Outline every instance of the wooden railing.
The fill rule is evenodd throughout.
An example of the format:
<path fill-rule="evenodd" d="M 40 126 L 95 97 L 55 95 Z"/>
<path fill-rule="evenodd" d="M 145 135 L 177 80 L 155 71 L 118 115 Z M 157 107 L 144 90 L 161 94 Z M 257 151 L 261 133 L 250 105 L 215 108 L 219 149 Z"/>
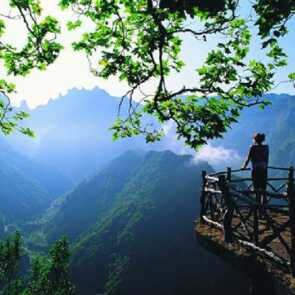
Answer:
<path fill-rule="evenodd" d="M 267 187 L 266 191 L 255 191 L 252 184 L 252 179 L 249 173 L 250 169 L 234 170 L 227 168 L 227 171 L 208 174 L 204 170 L 202 174 L 203 184 L 201 198 L 200 221 L 218 228 L 224 232 L 224 239 L 226 243 L 237 242 L 242 246 L 290 271 L 295 278 L 295 204 L 294 181 L 294 171 L 293 167 L 288 168 L 268 167 L 268 174 Z M 263 202 L 259 201 L 262 199 L 266 200 Z"/>

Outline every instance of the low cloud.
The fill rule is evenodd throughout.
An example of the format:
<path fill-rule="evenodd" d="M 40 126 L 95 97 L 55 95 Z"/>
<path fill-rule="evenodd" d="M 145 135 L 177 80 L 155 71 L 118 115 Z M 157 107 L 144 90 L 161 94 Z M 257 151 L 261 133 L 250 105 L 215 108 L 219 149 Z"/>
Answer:
<path fill-rule="evenodd" d="M 230 166 L 241 165 L 242 159 L 238 152 L 235 150 L 231 149 L 227 149 L 222 146 L 214 146 L 210 143 L 206 145 L 202 147 L 201 147 L 199 151 L 195 153 L 193 161 L 197 163 L 201 161 L 206 161 L 211 165 L 214 167 L 226 166 Z"/>
<path fill-rule="evenodd" d="M 205 161 L 209 163 L 214 169 L 218 169 L 230 166 L 236 166 L 240 167 L 243 160 L 239 152 L 233 149 L 228 149 L 221 145 L 216 146 L 211 143 L 203 146 L 197 151 L 190 148 L 185 145 L 183 140 L 177 140 L 175 124 L 171 121 L 162 126 L 165 136 L 165 147 L 170 150 L 178 154 L 189 154 L 193 156 L 192 164 L 196 164 L 200 162 Z"/>

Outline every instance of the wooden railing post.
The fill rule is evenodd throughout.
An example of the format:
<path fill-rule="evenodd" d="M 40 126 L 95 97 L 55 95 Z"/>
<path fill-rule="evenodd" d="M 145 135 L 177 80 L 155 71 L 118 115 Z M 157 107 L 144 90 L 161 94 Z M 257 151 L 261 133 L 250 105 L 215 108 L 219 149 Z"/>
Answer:
<path fill-rule="evenodd" d="M 226 243 L 231 243 L 233 238 L 232 227 L 232 221 L 234 209 L 232 198 L 231 198 L 227 181 L 225 175 L 221 175 L 220 177 L 219 175 L 219 186 L 222 193 L 222 197 L 225 201 L 226 207 L 226 211 L 224 215 L 223 221 L 224 233 L 224 238 Z"/>
<path fill-rule="evenodd" d="M 253 216 L 253 236 L 252 238 L 255 245 L 258 245 L 259 241 L 259 205 L 256 204 L 254 209 Z"/>
<path fill-rule="evenodd" d="M 294 168 L 290 166 L 289 170 L 288 183 L 288 187 L 287 191 L 289 203 L 289 214 L 290 222 L 291 242 L 291 255 L 290 259 L 291 261 L 291 269 L 293 277 L 295 277 L 295 202 L 294 183 Z"/>
<path fill-rule="evenodd" d="M 205 223 L 203 217 L 204 216 L 206 212 L 205 211 L 205 197 L 206 192 L 205 190 L 207 181 L 206 178 L 206 171 L 202 171 L 202 189 L 200 199 L 200 219 L 201 223 Z"/>
<path fill-rule="evenodd" d="M 260 206 L 260 199 L 261 195 L 259 194 L 262 192 L 257 191 L 254 187 L 256 197 L 255 199 L 256 201 L 254 205 L 252 206 L 254 207 L 253 214 L 253 234 L 252 239 L 255 245 L 258 245 L 259 241 L 259 224 Z M 253 179 L 252 180 L 253 182 Z"/>
<path fill-rule="evenodd" d="M 227 181 L 230 182 L 231 182 L 231 168 L 229 167 L 227 167 Z"/>

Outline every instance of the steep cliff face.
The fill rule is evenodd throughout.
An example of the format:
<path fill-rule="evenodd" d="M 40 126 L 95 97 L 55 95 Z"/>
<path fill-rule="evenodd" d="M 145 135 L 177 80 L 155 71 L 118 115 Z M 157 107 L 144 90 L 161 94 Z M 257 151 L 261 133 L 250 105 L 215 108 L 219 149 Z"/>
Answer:
<path fill-rule="evenodd" d="M 225 244 L 223 233 L 221 230 L 205 224 L 201 224 L 198 220 L 196 226 L 196 235 L 200 245 L 207 251 L 216 255 L 246 275 L 249 281 L 249 295 L 259 295 L 263 294 L 272 295 L 295 295 L 295 280 L 289 273 L 274 265 L 269 261 L 261 258 L 253 252 L 242 247 L 236 242 L 229 244 Z"/>

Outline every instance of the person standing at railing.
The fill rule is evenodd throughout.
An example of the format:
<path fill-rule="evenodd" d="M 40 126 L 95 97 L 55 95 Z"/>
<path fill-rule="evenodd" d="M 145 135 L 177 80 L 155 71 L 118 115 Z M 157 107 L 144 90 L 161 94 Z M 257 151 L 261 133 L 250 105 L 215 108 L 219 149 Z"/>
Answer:
<path fill-rule="evenodd" d="M 242 168 L 242 169 L 246 169 L 251 160 L 252 166 L 252 178 L 254 189 L 257 193 L 257 198 L 260 203 L 263 201 L 264 204 L 266 201 L 265 193 L 267 184 L 267 171 L 269 156 L 269 149 L 268 145 L 264 144 L 265 138 L 265 134 L 261 133 L 255 133 L 253 137 L 253 145 L 251 145 L 246 159 Z"/>

